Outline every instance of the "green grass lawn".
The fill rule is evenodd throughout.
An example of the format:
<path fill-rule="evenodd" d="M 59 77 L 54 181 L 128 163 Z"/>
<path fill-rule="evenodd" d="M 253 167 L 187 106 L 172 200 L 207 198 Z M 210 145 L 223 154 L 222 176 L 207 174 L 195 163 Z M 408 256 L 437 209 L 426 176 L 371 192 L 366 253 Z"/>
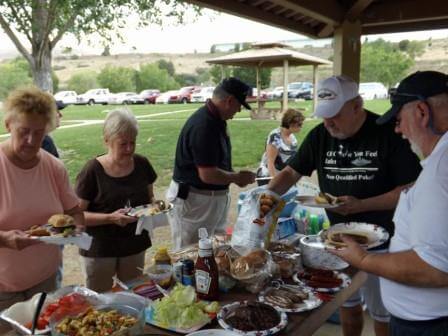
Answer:
<path fill-rule="evenodd" d="M 137 152 L 148 157 L 159 176 L 157 187 L 167 187 L 171 178 L 176 144 L 179 132 L 185 121 L 201 104 L 191 104 L 179 105 L 136 105 L 129 107 L 139 119 L 140 130 L 137 140 Z M 244 110 L 236 115 L 237 120 L 229 121 L 229 131 L 232 142 L 233 164 L 236 169 L 245 168 L 254 169 L 258 166 L 261 156 L 264 151 L 266 137 L 271 130 L 279 125 L 279 121 L 271 120 L 238 120 L 239 118 L 249 118 L 249 113 Z M 52 135 L 57 145 L 62 151 L 63 159 L 69 172 L 72 182 L 86 161 L 106 151 L 102 141 L 102 124 L 94 125 L 55 130 Z M 115 108 L 119 108 L 123 106 L 104 106 L 68 106 L 63 112 L 62 126 L 72 124 L 77 120 L 103 120 L 107 112 Z M 387 100 L 365 101 L 366 108 L 378 113 L 384 113 L 390 105 Z M 318 124 L 320 120 L 307 120 L 302 130 L 297 136 L 300 143 L 312 127 Z M 306 116 L 311 116 L 311 101 L 290 102 L 290 107 L 296 107 L 304 108 Z M 171 114 L 149 117 L 142 117 L 166 112 L 177 112 Z M 273 107 L 279 103 L 267 103 Z M 4 128 L 0 133 L 5 133 Z"/>

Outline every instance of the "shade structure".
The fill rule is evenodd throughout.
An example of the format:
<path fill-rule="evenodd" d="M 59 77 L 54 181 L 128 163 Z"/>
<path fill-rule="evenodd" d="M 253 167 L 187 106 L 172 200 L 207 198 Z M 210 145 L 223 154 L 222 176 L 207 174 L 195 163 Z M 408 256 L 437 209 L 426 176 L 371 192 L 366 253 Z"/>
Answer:
<path fill-rule="evenodd" d="M 257 71 L 257 92 L 258 112 L 261 108 L 260 99 L 259 70 L 261 68 L 283 67 L 283 102 L 282 106 L 285 111 L 288 107 L 288 94 L 287 90 L 288 80 L 288 70 L 290 66 L 302 66 L 309 65 L 313 66 L 313 78 L 314 88 L 317 84 L 317 67 L 320 65 L 332 65 L 332 62 L 327 60 L 299 52 L 284 44 L 280 43 L 260 43 L 252 45 L 252 48 L 243 51 L 230 54 L 207 60 L 206 62 L 212 64 L 216 64 L 229 66 L 256 67 Z M 314 90 L 313 109 L 316 103 L 316 90 Z"/>

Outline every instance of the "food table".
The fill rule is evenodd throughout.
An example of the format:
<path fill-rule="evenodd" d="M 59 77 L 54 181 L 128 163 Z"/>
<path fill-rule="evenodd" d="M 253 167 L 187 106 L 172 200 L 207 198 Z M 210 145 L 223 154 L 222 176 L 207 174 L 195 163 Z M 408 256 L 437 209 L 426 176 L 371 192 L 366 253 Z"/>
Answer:
<path fill-rule="evenodd" d="M 367 278 L 367 274 L 362 271 L 358 271 L 348 270 L 347 273 L 351 275 L 351 284 L 346 288 L 336 293 L 331 301 L 325 302 L 318 308 L 307 312 L 291 314 L 288 314 L 288 324 L 284 330 L 277 335 L 298 335 L 303 336 L 312 335 L 351 295 L 363 285 Z M 251 300 L 255 300 L 255 295 L 242 290 L 233 290 L 226 294 L 221 294 L 220 299 L 221 306 L 236 301 Z M 170 335 L 174 336 L 180 334 L 162 329 L 146 324 L 144 330 L 146 335 Z M 221 328 L 215 320 L 212 325 L 208 325 L 203 329 L 212 328 Z"/>

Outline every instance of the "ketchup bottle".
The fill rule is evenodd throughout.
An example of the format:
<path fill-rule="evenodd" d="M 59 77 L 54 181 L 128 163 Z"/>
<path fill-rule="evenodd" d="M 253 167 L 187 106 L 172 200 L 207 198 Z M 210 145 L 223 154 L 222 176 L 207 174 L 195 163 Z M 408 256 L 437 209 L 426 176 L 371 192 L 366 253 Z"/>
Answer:
<path fill-rule="evenodd" d="M 213 254 L 212 243 L 208 236 L 206 228 L 199 228 L 199 246 L 198 257 L 195 266 L 195 274 L 196 290 L 198 298 L 211 301 L 218 299 L 219 292 L 218 273 L 218 268 Z"/>

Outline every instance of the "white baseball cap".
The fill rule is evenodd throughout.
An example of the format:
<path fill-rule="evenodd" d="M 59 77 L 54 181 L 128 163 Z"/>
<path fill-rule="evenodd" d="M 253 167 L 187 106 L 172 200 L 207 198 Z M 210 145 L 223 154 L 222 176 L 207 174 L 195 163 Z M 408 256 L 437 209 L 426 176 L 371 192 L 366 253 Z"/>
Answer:
<path fill-rule="evenodd" d="M 331 118 L 337 115 L 346 102 L 358 96 L 358 84 L 352 79 L 346 76 L 339 76 L 332 76 L 320 82 L 319 81 L 317 94 L 318 100 L 314 115 L 321 118 Z"/>

